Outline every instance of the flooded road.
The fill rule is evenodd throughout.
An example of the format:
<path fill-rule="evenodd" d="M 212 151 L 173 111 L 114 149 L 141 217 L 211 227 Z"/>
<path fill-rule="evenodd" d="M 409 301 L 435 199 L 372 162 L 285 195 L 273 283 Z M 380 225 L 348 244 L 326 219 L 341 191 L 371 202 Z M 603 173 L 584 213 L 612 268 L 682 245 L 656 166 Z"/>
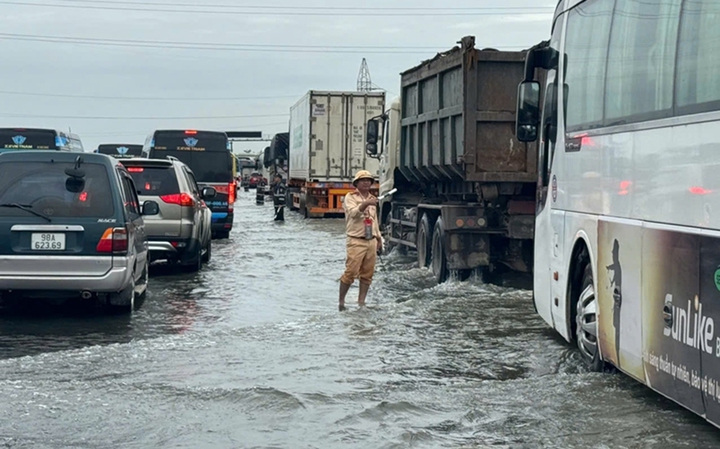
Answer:
<path fill-rule="evenodd" d="M 720 431 L 623 375 L 585 373 L 576 352 L 553 334 L 534 312 L 529 291 L 484 285 L 477 280 L 436 285 L 429 272 L 415 268 L 414 258 L 393 254 L 382 257 L 365 309 L 356 308 L 357 286 L 348 293 L 348 312 L 337 313 L 338 280 L 344 267 L 343 220 L 305 220 L 289 212 L 284 223 L 272 222 L 272 205 L 255 206 L 255 192 L 240 192 L 232 238 L 214 242 L 212 262 L 196 275 L 174 274 L 155 269 L 146 303 L 131 317 L 108 317 L 71 313 L 54 316 L 10 313 L 0 316 L 0 447 L 13 448 L 515 448 L 675 448 L 720 447 Z"/>

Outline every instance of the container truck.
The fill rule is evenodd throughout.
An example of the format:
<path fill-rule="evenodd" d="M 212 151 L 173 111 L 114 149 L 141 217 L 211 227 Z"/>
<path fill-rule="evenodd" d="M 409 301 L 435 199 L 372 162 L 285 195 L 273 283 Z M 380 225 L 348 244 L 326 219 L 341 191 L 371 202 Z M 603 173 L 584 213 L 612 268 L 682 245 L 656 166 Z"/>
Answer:
<path fill-rule="evenodd" d="M 507 269 L 531 275 L 537 171 L 536 145 L 520 143 L 513 134 L 518 83 L 524 79 L 525 52 L 475 48 L 475 37 L 469 36 L 461 40 L 460 45 L 402 73 L 400 98 L 392 102 L 386 112 L 367 123 L 366 152 L 381 159 L 380 195 L 395 188 L 397 192 L 380 202 L 381 222 L 385 240 L 389 245 L 416 251 L 419 267 L 430 267 L 438 282 L 444 282 L 453 272 L 464 278 L 475 270 L 496 274 Z"/>
<path fill-rule="evenodd" d="M 265 149 L 263 163 L 264 167 L 268 169 L 269 179 L 271 182 L 275 175 L 279 174 L 283 179 L 284 183 L 287 179 L 288 164 L 287 160 L 289 137 L 288 131 L 283 133 L 279 133 L 274 135 L 269 146 Z"/>
<path fill-rule="evenodd" d="M 328 215 L 344 215 L 342 202 L 346 194 L 354 189 L 352 180 L 356 172 L 365 169 L 378 176 L 379 161 L 365 153 L 365 125 L 369 119 L 383 113 L 385 106 L 385 92 L 335 91 L 310 91 L 293 106 L 290 111 L 288 196 L 287 205 L 293 210 L 297 210 L 305 217 L 321 218 Z M 377 195 L 377 183 L 372 190 Z"/>

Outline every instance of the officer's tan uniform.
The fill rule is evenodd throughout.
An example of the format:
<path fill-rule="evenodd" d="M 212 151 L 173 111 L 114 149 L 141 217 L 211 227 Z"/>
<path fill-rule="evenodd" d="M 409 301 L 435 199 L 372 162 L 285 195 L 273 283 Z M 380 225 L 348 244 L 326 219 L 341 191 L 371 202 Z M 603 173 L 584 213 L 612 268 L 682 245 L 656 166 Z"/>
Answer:
<path fill-rule="evenodd" d="M 372 195 L 370 195 L 364 199 L 358 190 L 346 194 L 343 205 L 345 211 L 346 229 L 346 245 L 347 249 L 346 268 L 340 280 L 347 285 L 353 284 L 354 280 L 359 278 L 361 283 L 369 285 L 372 281 L 377 255 L 377 243 L 381 238 L 377 214 L 377 208 L 369 205 L 364 212 L 359 209 L 360 205 Z M 365 236 L 365 218 L 371 218 L 372 222 L 373 239 L 367 240 Z"/>

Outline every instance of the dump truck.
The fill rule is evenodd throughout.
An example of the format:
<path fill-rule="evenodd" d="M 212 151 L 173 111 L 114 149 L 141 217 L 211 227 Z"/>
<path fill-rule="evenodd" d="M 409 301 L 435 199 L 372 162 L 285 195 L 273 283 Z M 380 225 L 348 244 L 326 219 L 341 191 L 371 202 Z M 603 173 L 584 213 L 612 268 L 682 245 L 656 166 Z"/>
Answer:
<path fill-rule="evenodd" d="M 311 90 L 291 108 L 290 116 L 288 156 L 289 160 L 288 192 L 287 205 L 293 210 L 297 210 L 305 217 L 316 218 L 344 215 L 343 200 L 345 195 L 353 190 L 352 180 L 357 171 L 366 169 L 378 177 L 380 161 L 367 155 L 365 151 L 365 125 L 369 119 L 383 113 L 385 106 L 385 92 L 333 91 L 315 91 Z M 373 191 L 377 195 L 377 184 Z"/>
<path fill-rule="evenodd" d="M 385 240 L 389 246 L 416 252 L 419 266 L 431 268 L 438 282 L 444 282 L 453 274 L 463 279 L 477 270 L 489 274 L 509 270 L 531 275 L 537 174 L 537 149 L 535 144 L 520 143 L 514 135 L 514 126 L 518 83 L 524 79 L 525 51 L 499 51 L 495 49 L 476 49 L 474 36 L 466 36 L 456 47 L 401 73 L 401 94 L 383 114 L 370 120 L 367 125 L 366 153 L 381 160 L 380 195 L 397 190 L 380 202 L 381 222 Z"/>

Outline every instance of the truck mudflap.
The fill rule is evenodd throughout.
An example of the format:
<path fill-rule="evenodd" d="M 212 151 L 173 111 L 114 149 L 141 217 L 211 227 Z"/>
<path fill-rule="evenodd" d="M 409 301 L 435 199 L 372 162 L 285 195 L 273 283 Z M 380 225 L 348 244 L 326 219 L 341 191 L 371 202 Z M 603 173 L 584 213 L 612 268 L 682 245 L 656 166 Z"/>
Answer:
<path fill-rule="evenodd" d="M 488 228 L 485 208 L 481 204 L 469 205 L 445 205 L 439 206 L 443 221 L 447 266 L 448 270 L 469 270 L 490 265 L 490 243 L 489 236 L 492 232 Z"/>
<path fill-rule="evenodd" d="M 445 234 L 447 240 L 446 249 L 447 266 L 449 270 L 460 270 L 473 269 L 490 265 L 490 251 L 489 236 L 485 234 L 469 233 L 456 233 L 450 232 Z"/>
<path fill-rule="evenodd" d="M 511 239 L 526 239 L 530 240 L 533 239 L 534 233 L 535 215 L 512 215 L 508 217 L 507 228 L 507 236 Z"/>

